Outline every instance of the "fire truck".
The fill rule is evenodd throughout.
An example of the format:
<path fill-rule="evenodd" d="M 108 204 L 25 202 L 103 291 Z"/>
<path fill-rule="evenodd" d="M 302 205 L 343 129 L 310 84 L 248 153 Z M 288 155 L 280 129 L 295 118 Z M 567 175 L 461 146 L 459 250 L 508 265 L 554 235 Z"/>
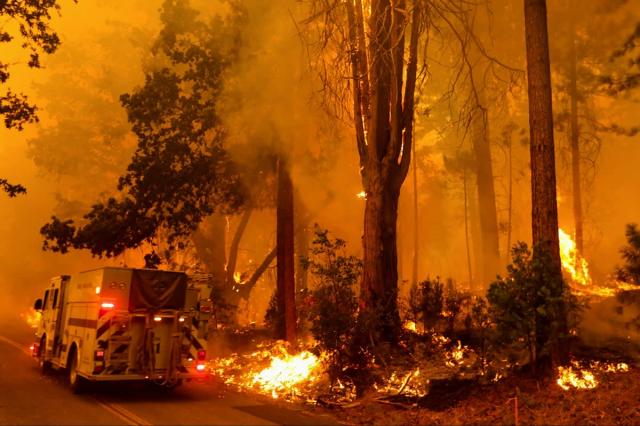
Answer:
<path fill-rule="evenodd" d="M 78 392 L 89 382 L 116 381 L 151 381 L 163 386 L 172 387 L 193 379 L 206 378 L 206 341 L 199 336 L 195 327 L 201 323 L 199 308 L 199 289 L 189 286 L 187 274 L 180 272 L 112 267 L 106 267 L 76 274 L 59 276 L 51 279 L 42 299 L 35 300 L 34 309 L 42 314 L 31 354 L 38 359 L 43 374 L 52 368 L 67 371 L 69 385 L 74 392 Z"/>

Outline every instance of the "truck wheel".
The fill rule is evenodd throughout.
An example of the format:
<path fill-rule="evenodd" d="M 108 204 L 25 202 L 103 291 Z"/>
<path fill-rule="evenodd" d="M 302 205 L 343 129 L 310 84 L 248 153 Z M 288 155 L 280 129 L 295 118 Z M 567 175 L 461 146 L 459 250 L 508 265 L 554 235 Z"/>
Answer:
<path fill-rule="evenodd" d="M 85 386 L 84 378 L 79 375 L 77 369 L 77 356 L 74 350 L 70 356 L 68 371 L 68 375 L 69 385 L 73 393 L 76 394 L 80 393 L 84 390 Z"/>
<path fill-rule="evenodd" d="M 46 353 L 46 339 L 44 336 L 41 340 L 38 352 L 39 369 L 42 375 L 46 375 L 50 372 L 51 368 L 50 362 L 45 359 Z"/>

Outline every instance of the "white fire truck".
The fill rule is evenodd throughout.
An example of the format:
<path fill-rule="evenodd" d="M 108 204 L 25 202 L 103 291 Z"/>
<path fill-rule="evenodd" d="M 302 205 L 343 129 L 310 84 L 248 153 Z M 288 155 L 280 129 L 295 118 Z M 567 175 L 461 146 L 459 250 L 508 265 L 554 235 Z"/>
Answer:
<path fill-rule="evenodd" d="M 86 382 L 147 380 L 169 387 L 181 384 L 183 380 L 206 378 L 206 340 L 199 338 L 196 328 L 200 321 L 198 288 L 189 288 L 186 274 L 179 272 L 111 267 L 106 267 L 69 276 L 60 276 L 52 279 L 42 298 L 35 301 L 34 308 L 42 314 L 31 354 L 38 359 L 43 373 L 51 368 L 67 370 L 70 387 L 77 393 Z"/>

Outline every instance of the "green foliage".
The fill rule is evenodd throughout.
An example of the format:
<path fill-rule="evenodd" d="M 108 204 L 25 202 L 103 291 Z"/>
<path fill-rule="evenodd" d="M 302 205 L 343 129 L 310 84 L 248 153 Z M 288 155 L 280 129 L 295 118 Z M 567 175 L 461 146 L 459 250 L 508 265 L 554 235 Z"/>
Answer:
<path fill-rule="evenodd" d="M 625 234 L 626 235 L 627 245 L 621 249 L 622 258 L 624 259 L 625 264 L 617 269 L 616 275 L 619 280 L 633 284 L 640 285 L 640 230 L 636 224 L 627 224 Z"/>
<path fill-rule="evenodd" d="M 552 268 L 552 260 L 545 250 L 539 250 L 534 257 L 527 245 L 521 241 L 512 248 L 512 262 L 507 268 L 507 276 L 491 284 L 487 294 L 492 320 L 496 324 L 497 344 L 514 345 L 528 350 L 530 363 L 535 364 L 540 357 L 550 354 L 551 346 L 568 337 L 562 334 L 568 329 L 567 320 L 577 315 L 578 307 L 576 302 L 569 292 L 563 281 L 554 276 Z"/>
<path fill-rule="evenodd" d="M 12 0 L 0 1 L 0 18 L 3 22 L 12 21 L 16 23 L 14 35 L 4 29 L 9 27 L 4 25 L 0 30 L 0 43 L 9 43 L 17 39 L 21 43 L 21 47 L 28 52 L 29 58 L 27 65 L 32 68 L 40 68 L 40 53 L 50 54 L 55 52 L 60 43 L 58 35 L 49 25 L 52 13 L 60 10 L 59 0 L 24 1 Z M 15 128 L 19 130 L 23 129 L 24 124 L 37 122 L 36 107 L 28 102 L 28 98 L 22 94 L 17 94 L 8 89 L 0 96 L 0 115 L 4 120 L 4 124 L 7 129 Z M 0 84 L 4 86 L 10 77 L 9 69 L 12 64 L 0 61 Z"/>
<path fill-rule="evenodd" d="M 111 257 L 147 242 L 153 243 L 160 230 L 166 231 L 168 245 L 179 245 L 180 239 L 191 234 L 203 219 L 215 211 L 230 212 L 237 210 L 246 200 L 246 192 L 240 183 L 236 164 L 232 162 L 223 146 L 225 133 L 217 106 L 226 72 L 236 57 L 238 36 L 245 12 L 234 7 L 228 18 L 201 18 L 186 0 L 166 0 L 161 9 L 163 28 L 153 47 L 153 57 L 146 75 L 145 84 L 135 92 L 121 96 L 121 102 L 127 112 L 129 122 L 138 140 L 137 148 L 124 176 L 119 179 L 118 189 L 123 196 L 95 204 L 83 218 L 83 224 L 77 227 L 72 220 L 62 220 L 55 217 L 40 230 L 46 241 L 43 248 L 64 253 L 70 249 L 89 249 L 93 255 Z"/>
<path fill-rule="evenodd" d="M 49 25 L 52 13 L 60 10 L 59 0 L 22 1 L 18 0 L 5 0 L 0 2 L 0 18 L 4 24 L 0 28 L 0 45 L 14 41 L 20 43 L 22 49 L 26 50 L 29 57 L 27 64 L 30 68 L 40 68 L 40 53 L 50 54 L 55 52 L 60 43 L 58 35 Z M 22 130 L 25 124 L 38 122 L 37 109 L 24 94 L 14 92 L 9 88 L 5 88 L 11 75 L 10 68 L 14 64 L 0 60 L 0 117 L 4 122 L 4 126 L 8 129 Z M 0 179 L 0 191 L 6 192 L 11 197 L 27 192 L 23 186 L 10 184 L 4 179 Z M 13 25 L 4 25 L 9 23 Z M 13 31 L 9 32 L 12 27 Z"/>
<path fill-rule="evenodd" d="M 313 303 L 310 308 L 311 332 L 323 350 L 336 351 L 344 349 L 355 324 L 357 309 L 356 294 L 354 290 L 362 269 L 362 261 L 354 256 L 347 256 L 344 251 L 346 245 L 345 241 L 337 238 L 331 239 L 327 230 L 320 229 L 316 224 L 315 235 L 310 252 L 312 256 L 301 260 L 302 266 L 310 271 L 314 279 L 314 286 L 311 294 Z"/>
<path fill-rule="evenodd" d="M 358 371 L 361 375 L 369 359 L 362 346 L 360 340 L 364 332 L 364 319 L 358 318 L 358 305 L 356 295 L 356 286 L 362 272 L 362 262 L 359 258 L 345 254 L 346 242 L 338 238 L 332 239 L 327 231 L 315 226 L 315 234 L 309 257 L 300 259 L 302 266 L 310 271 L 313 281 L 311 292 L 311 303 L 307 308 L 311 326 L 310 330 L 317 343 L 318 348 L 331 354 L 329 373 L 333 379 Z"/>

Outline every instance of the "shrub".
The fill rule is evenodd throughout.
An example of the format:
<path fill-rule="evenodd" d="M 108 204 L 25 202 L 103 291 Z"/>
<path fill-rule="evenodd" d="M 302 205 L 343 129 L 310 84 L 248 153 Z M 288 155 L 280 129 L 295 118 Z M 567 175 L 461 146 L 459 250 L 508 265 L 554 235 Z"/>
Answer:
<path fill-rule="evenodd" d="M 527 245 L 521 242 L 515 245 L 512 250 L 512 263 L 507 268 L 507 276 L 491 284 L 487 294 L 492 320 L 496 324 L 497 343 L 520 345 L 528 351 L 530 364 L 535 365 L 539 358 L 549 354 L 551 344 L 567 337 L 562 334 L 568 320 L 577 321 L 578 306 L 561 279 L 554 278 L 549 267 L 551 263 L 549 255 L 543 250 L 534 258 Z"/>
<path fill-rule="evenodd" d="M 317 348 L 330 354 L 329 373 L 333 380 L 351 371 L 364 368 L 368 362 L 367 356 L 356 341 L 357 336 L 360 336 L 358 321 L 358 307 L 356 295 L 356 285 L 362 271 L 362 263 L 359 258 L 345 254 L 346 242 L 338 238 L 334 239 L 329 237 L 329 232 L 316 226 L 310 257 L 301 259 L 302 266 L 310 271 L 312 278 L 311 302 L 307 309 L 311 325 L 310 330 L 317 342 Z"/>
<path fill-rule="evenodd" d="M 425 332 L 428 330 L 434 329 L 438 322 L 443 317 L 444 299 L 444 287 L 438 276 L 433 280 L 428 278 L 424 281 L 420 283 L 420 301 L 421 313 Z"/>
<path fill-rule="evenodd" d="M 619 280 L 634 284 L 640 285 L 640 230 L 636 224 L 628 224 L 625 233 L 627 241 L 627 245 L 620 250 L 625 263 L 623 266 L 618 268 L 616 275 Z"/>

